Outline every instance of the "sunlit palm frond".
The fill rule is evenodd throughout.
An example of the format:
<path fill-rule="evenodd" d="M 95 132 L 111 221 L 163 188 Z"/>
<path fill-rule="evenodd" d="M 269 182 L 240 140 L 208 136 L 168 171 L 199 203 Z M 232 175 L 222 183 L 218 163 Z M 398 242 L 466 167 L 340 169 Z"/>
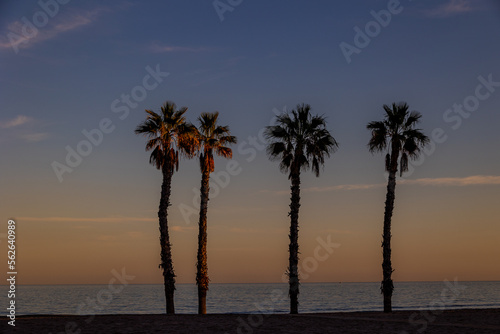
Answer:
<path fill-rule="evenodd" d="M 232 158 L 232 150 L 226 145 L 237 144 L 237 138 L 231 135 L 229 126 L 221 126 L 217 125 L 219 114 L 218 112 L 209 113 L 204 111 L 198 118 L 199 125 L 196 136 L 197 140 L 197 148 L 200 152 L 200 167 L 202 171 L 206 168 L 210 172 L 214 172 L 214 161 L 213 154 L 229 159 Z"/>
<path fill-rule="evenodd" d="M 178 168 L 179 156 L 179 152 L 184 155 L 191 157 L 196 146 L 197 142 L 191 125 L 187 124 L 184 115 L 187 110 L 186 106 L 179 109 L 178 110 L 174 102 L 167 101 L 161 107 L 159 113 L 149 110 L 144 110 L 147 113 L 146 120 L 138 125 L 135 130 L 135 134 L 141 134 L 149 138 L 146 144 L 146 151 L 152 151 L 150 157 L 150 163 L 160 170 L 163 166 L 168 166 L 173 170 Z"/>

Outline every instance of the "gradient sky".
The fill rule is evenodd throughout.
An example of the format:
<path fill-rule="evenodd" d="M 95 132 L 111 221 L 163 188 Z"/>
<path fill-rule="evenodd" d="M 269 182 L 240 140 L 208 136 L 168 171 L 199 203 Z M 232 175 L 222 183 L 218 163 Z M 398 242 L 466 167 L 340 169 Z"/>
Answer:
<path fill-rule="evenodd" d="M 37 1 L 2 1 L 0 8 L 0 231 L 1 251 L 6 254 L 7 219 L 17 219 L 18 284 L 108 283 L 114 268 L 135 276 L 133 283 L 161 283 L 157 214 L 162 174 L 149 164 L 144 139 L 132 132 L 145 117 L 144 108 L 157 110 L 166 99 L 188 108 L 187 118 L 194 122 L 201 112 L 219 110 L 221 124 L 228 124 L 240 141 L 234 148 L 233 163 L 217 158 L 208 215 L 208 262 L 211 282 L 280 282 L 287 265 L 289 181 L 266 156 L 260 133 L 273 121 L 274 113 L 292 109 L 301 102 L 310 103 L 314 113 L 324 114 L 340 149 L 327 161 L 321 177 L 303 174 L 299 240 L 302 260 L 307 263 L 303 282 L 381 281 L 381 239 L 385 194 L 384 157 L 368 153 L 366 123 L 383 118 L 383 104 L 404 101 L 423 114 L 422 129 L 434 142 L 406 176 L 398 181 L 393 226 L 393 261 L 395 281 L 430 280 L 500 280 L 500 152 L 500 66 L 500 4 L 492 0 L 346 1 L 232 1 L 237 6 L 215 10 L 213 1 L 72 1 L 47 8 L 51 15 L 44 14 Z M 174 178 L 169 217 L 174 265 L 179 283 L 194 283 L 197 240 L 196 217 L 200 175 L 197 161 L 183 159 Z M 66 164 L 67 147 L 86 151 L 84 132 L 101 127 L 107 130 L 78 165 L 58 178 L 53 168 L 54 162 Z M 318 239 L 337 245 L 329 256 Z M 349 62 L 342 50 L 347 44 L 351 53 Z M 156 82 L 149 72 L 161 71 Z M 359 34 L 368 27 L 368 37 Z M 28 26 L 37 23 L 37 32 Z"/>

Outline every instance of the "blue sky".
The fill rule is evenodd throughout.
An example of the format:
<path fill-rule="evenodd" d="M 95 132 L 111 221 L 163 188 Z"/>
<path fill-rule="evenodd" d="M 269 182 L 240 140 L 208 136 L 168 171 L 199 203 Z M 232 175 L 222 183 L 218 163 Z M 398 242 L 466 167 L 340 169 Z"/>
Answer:
<path fill-rule="evenodd" d="M 480 224 L 487 241 L 498 215 L 500 173 L 499 135 L 500 77 L 499 65 L 500 5 L 494 0 L 385 1 L 352 1 L 340 4 L 330 1 L 232 1 L 170 1 L 158 2 L 120 1 L 61 1 L 40 2 L 49 4 L 46 11 L 35 1 L 4 1 L 0 7 L 0 146 L 3 158 L 0 163 L 0 209 L 2 222 L 11 216 L 25 222 L 25 248 L 36 250 L 34 239 L 41 233 L 48 249 L 41 262 L 66 263 L 65 256 L 49 260 L 65 242 L 75 245 L 74 253 L 85 259 L 85 245 L 94 244 L 103 258 L 99 276 L 106 283 L 109 270 L 122 264 L 138 271 L 142 260 L 124 260 L 130 252 L 130 243 L 146 245 L 143 282 L 158 282 L 156 214 L 161 176 L 148 162 L 143 139 L 132 132 L 145 117 L 144 109 L 157 109 L 166 99 L 189 108 L 187 116 L 193 123 L 201 112 L 219 110 L 221 123 L 228 124 L 240 143 L 234 147 L 235 174 L 227 181 L 219 173 L 219 185 L 228 183 L 210 202 L 209 265 L 218 281 L 273 281 L 286 264 L 288 180 L 266 156 L 258 133 L 271 122 L 275 111 L 289 110 L 299 103 L 309 103 L 315 113 L 326 115 L 329 128 L 341 147 L 327 162 L 321 178 L 305 175 L 302 211 L 304 255 L 315 247 L 315 238 L 329 233 L 347 250 L 337 260 L 346 265 L 339 273 L 331 265 L 318 269 L 314 280 L 379 280 L 379 250 L 385 181 L 382 156 L 369 154 L 366 147 L 369 137 L 366 124 L 383 116 L 382 104 L 404 101 L 423 114 L 422 129 L 430 137 L 436 129 L 439 139 L 397 191 L 401 220 L 406 220 L 404 208 L 414 214 L 410 220 L 431 227 L 441 223 L 448 226 L 471 214 L 474 221 L 466 220 L 456 239 L 447 239 L 445 230 L 438 232 L 432 253 L 456 244 Z M 174 232 L 174 259 L 181 281 L 193 281 L 196 238 L 195 219 L 188 223 L 178 208 L 183 204 L 193 208 L 200 177 L 197 162 L 184 160 L 175 178 L 170 217 Z M 66 165 L 67 146 L 75 150 L 86 138 L 82 132 L 98 128 L 103 120 L 108 131 L 70 173 L 63 173 L 61 183 L 53 169 L 54 161 Z M 91 282 L 93 275 L 61 273 L 56 279 L 34 277 L 36 255 L 27 256 L 27 282 Z M 441 279 L 461 272 L 456 252 L 445 255 L 448 262 L 458 264 L 438 273 L 429 264 L 416 279 Z M 258 277 L 250 278 L 228 254 L 235 254 L 251 264 L 265 256 L 270 259 Z M 418 235 L 407 225 L 401 230 L 401 253 L 417 258 L 402 237 Z M 499 279 L 500 272 L 490 272 L 486 262 L 475 279 Z M 348 62 L 340 46 L 344 42 L 358 49 Z M 356 45 L 358 30 L 372 36 L 367 46 Z M 132 98 L 126 115 L 112 107 L 127 105 L 122 100 L 127 94 Z M 227 161 L 216 160 L 216 172 L 227 171 Z M 466 103 L 471 111 L 456 112 L 453 106 Z M 219 15 L 213 3 L 232 7 Z M 500 252 L 487 246 L 476 255 Z M 400 279 L 410 279 L 413 268 L 409 266 Z M 378 24 L 373 13 L 386 19 L 386 24 Z M 237 267 L 236 274 L 228 272 L 229 263 Z M 354 247 L 363 239 L 370 246 Z M 163 72 L 155 82 L 152 72 Z M 405 269 L 406 261 L 395 262 Z M 28 25 L 38 26 L 36 34 Z"/>

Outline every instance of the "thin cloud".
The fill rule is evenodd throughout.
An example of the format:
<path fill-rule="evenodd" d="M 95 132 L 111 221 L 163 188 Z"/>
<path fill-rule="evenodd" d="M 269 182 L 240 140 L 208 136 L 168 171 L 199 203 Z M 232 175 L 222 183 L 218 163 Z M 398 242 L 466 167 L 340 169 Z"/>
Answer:
<path fill-rule="evenodd" d="M 33 118 L 27 116 L 21 115 L 20 115 L 15 118 L 14 119 L 3 122 L 0 122 L 0 128 L 6 129 L 21 126 L 25 124 L 29 123 L 33 121 Z"/>
<path fill-rule="evenodd" d="M 386 186 L 383 184 L 345 184 L 347 185 L 342 185 L 322 187 L 313 187 L 305 188 L 301 191 L 308 193 L 316 193 L 329 192 L 343 190 L 351 191 L 354 190 L 366 190 Z M 269 193 L 275 195 L 289 195 L 291 190 L 281 190 L 277 191 L 269 190 L 262 190 L 261 193 Z"/>
<path fill-rule="evenodd" d="M 167 45 L 161 45 L 158 43 L 154 43 L 150 46 L 150 50 L 155 53 L 161 53 L 182 52 L 192 52 L 196 53 L 198 52 L 209 51 L 209 49 L 204 47 L 200 47 L 196 48 L 179 46 Z"/>
<path fill-rule="evenodd" d="M 52 217 L 17 217 L 18 221 L 37 222 L 65 222 L 69 223 L 78 222 L 106 223 L 112 223 L 135 222 L 157 222 L 157 219 L 152 218 L 138 217 L 96 217 L 92 218 L 78 217 L 59 217 L 56 216 Z"/>
<path fill-rule="evenodd" d="M 500 185 L 500 176 L 495 176 L 478 175 L 474 176 L 451 178 L 424 178 L 413 180 L 400 180 L 396 183 L 403 185 L 432 186 L 456 186 L 458 187 L 484 185 Z M 366 190 L 388 186 L 384 183 L 381 184 L 350 184 L 333 186 L 304 188 L 303 192 L 313 193 L 317 193 L 337 191 L 347 191 Z M 272 191 L 274 190 L 262 190 L 261 193 L 269 193 L 275 195 L 289 195 L 291 191 L 287 190 Z"/>
<path fill-rule="evenodd" d="M 385 184 L 349 184 L 345 185 L 341 185 L 325 187 L 315 187 L 305 188 L 304 191 L 307 192 L 325 192 L 341 190 L 364 190 L 376 188 L 385 186 L 383 185 Z"/>
<path fill-rule="evenodd" d="M 462 187 L 466 186 L 485 185 L 500 185 L 500 176 L 490 176 L 478 175 L 476 176 L 472 176 L 460 178 L 425 178 L 413 180 L 405 180 L 399 182 L 407 185 L 435 186 L 455 186 Z"/>
<path fill-rule="evenodd" d="M 41 126 L 43 127 L 40 122 L 36 121 L 34 118 L 23 115 L 19 115 L 15 117 L 15 118 L 1 122 L 0 123 L 0 128 L 6 130 L 2 132 L 0 140 L 4 140 L 5 137 L 10 139 L 14 138 L 23 140 L 24 142 L 33 143 L 42 141 L 50 137 L 50 134 L 46 132 L 40 132 L 36 130 Z"/>
<path fill-rule="evenodd" d="M 425 12 L 426 16 L 431 17 L 447 17 L 465 13 L 470 12 L 477 9 L 472 5 L 472 1 L 468 0 L 449 0 L 448 2 Z"/>
<path fill-rule="evenodd" d="M 37 28 L 37 32 L 33 32 L 33 36 L 26 36 L 22 33 L 22 29 L 25 23 L 20 20 L 15 21 L 9 24 L 7 28 L 11 34 L 11 40 L 3 35 L 0 41 L 0 49 L 14 48 L 15 49 L 25 49 L 55 38 L 62 34 L 93 23 L 104 9 L 101 8 L 90 11 L 82 11 L 74 14 L 68 15 L 65 14 L 63 18 L 57 21 L 58 16 L 50 20 L 56 20 L 55 22 L 51 21 L 48 22 L 47 26 Z"/>
<path fill-rule="evenodd" d="M 189 231 L 194 230 L 197 228 L 193 226 L 192 227 L 180 226 L 172 226 L 171 229 L 172 231 L 177 232 L 185 232 Z"/>
<path fill-rule="evenodd" d="M 47 125 L 42 122 L 38 121 L 31 117 L 23 115 L 19 115 L 15 117 L 15 118 L 1 122 L 0 123 L 0 129 L 5 129 L 0 135 L 0 141 L 10 141 L 14 139 L 18 140 L 19 139 L 25 142 L 32 143 L 39 142 L 45 140 L 50 137 L 50 133 L 41 131 L 39 130 Z"/>
<path fill-rule="evenodd" d="M 282 234 L 288 230 L 285 228 L 268 228 L 264 229 L 252 228 L 231 228 L 228 230 L 232 233 L 247 234 L 255 234 L 253 233 L 262 234 Z"/>
<path fill-rule="evenodd" d="M 112 242 L 120 242 L 134 240 L 134 241 L 143 240 L 147 240 L 151 239 L 151 235 L 149 235 L 143 232 L 137 231 L 128 231 L 130 232 L 123 233 L 98 235 L 95 239 L 99 241 Z"/>

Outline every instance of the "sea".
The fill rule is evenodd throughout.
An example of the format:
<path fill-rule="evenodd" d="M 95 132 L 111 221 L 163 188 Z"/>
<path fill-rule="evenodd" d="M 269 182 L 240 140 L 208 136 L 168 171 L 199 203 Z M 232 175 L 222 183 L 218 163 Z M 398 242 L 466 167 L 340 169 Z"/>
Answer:
<path fill-rule="evenodd" d="M 103 314 L 165 314 L 165 301 L 163 285 L 120 284 L 117 282 L 113 285 L 17 285 L 15 295 L 16 315 L 80 315 Z M 453 279 L 437 282 L 396 282 L 393 298 L 393 310 L 433 310 L 471 308 L 500 308 L 500 282 L 462 282 Z M 372 311 L 381 311 L 383 307 L 379 283 L 340 283 L 304 283 L 300 285 L 299 302 L 299 313 Z M 288 285 L 283 283 L 259 284 L 214 284 L 210 285 L 207 299 L 207 313 L 264 313 L 289 313 Z M 176 284 L 175 307 L 177 314 L 197 314 L 197 288 L 195 284 Z M 0 288 L 2 299 L 2 313 L 6 314 L 8 287 L 3 284 Z"/>

